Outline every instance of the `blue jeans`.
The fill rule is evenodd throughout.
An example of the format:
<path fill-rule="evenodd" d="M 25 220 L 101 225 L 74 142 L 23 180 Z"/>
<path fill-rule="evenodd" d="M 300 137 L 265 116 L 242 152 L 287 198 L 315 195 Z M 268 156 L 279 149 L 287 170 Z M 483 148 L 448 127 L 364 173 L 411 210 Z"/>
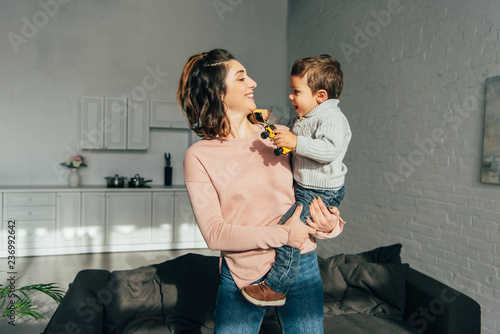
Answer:
<path fill-rule="evenodd" d="M 281 293 L 287 293 L 293 279 L 297 275 L 300 261 L 300 250 L 286 245 L 276 249 L 276 256 L 275 261 L 267 275 L 265 281 L 268 286 L 275 291 Z M 345 189 L 343 186 L 337 190 L 323 190 L 307 189 L 295 184 L 295 194 L 296 202 L 286 214 L 281 218 L 280 224 L 284 223 L 291 217 L 295 210 L 298 203 L 302 203 L 303 207 L 302 212 L 300 217 L 301 221 L 305 222 L 305 217 L 309 216 L 309 204 L 315 195 L 321 197 L 327 207 L 332 206 L 338 207 L 345 196 Z"/>
<path fill-rule="evenodd" d="M 298 275 L 294 280 L 288 292 L 286 304 L 281 307 L 277 308 L 279 321 L 285 334 L 323 334 L 323 287 L 317 261 L 316 251 L 312 251 L 302 255 Z M 254 305 L 246 301 L 234 281 L 224 260 L 223 262 L 219 288 L 217 297 L 215 315 L 215 334 L 257 334 L 263 320 L 266 308 Z"/>

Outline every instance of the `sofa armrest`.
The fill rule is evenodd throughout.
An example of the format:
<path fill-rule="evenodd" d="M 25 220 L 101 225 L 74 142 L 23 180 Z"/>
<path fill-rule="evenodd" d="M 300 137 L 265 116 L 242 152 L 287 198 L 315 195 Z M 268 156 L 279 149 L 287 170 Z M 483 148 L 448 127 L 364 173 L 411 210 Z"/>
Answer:
<path fill-rule="evenodd" d="M 96 333 L 103 334 L 103 323 L 104 305 L 110 296 L 110 287 L 107 286 L 109 279 L 110 271 L 102 270 L 82 270 L 77 275 L 71 284 L 63 299 L 42 334 L 71 333 L 91 334 Z"/>
<path fill-rule="evenodd" d="M 481 324 L 480 306 L 475 300 L 440 282 L 414 269 L 410 268 L 407 274 L 406 289 L 406 301 L 404 318 L 412 326 L 422 333 L 435 334 L 480 334 Z"/>

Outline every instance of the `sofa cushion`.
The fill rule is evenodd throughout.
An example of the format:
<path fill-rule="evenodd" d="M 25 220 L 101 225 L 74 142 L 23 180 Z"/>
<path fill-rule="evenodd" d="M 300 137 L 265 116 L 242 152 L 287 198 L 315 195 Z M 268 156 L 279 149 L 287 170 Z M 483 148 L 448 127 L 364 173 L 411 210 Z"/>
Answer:
<path fill-rule="evenodd" d="M 325 302 L 324 307 L 325 317 L 356 313 L 363 313 L 400 320 L 404 311 L 405 299 L 405 278 L 408 265 L 402 265 L 400 254 L 402 244 L 394 244 L 355 254 L 340 254 L 324 259 L 319 257 L 319 267 L 323 282 Z"/>
<path fill-rule="evenodd" d="M 351 254 L 345 255 L 345 263 L 349 263 L 353 262 L 358 263 L 364 262 L 379 263 L 392 263 L 401 264 L 401 259 L 400 255 L 402 244 L 398 243 L 392 245 L 379 247 L 375 249 L 357 254 Z"/>
<path fill-rule="evenodd" d="M 128 323 L 123 329 L 120 333 L 123 334 L 173 334 L 166 325 L 160 322 L 154 320 L 150 320 L 136 319 Z M 86 332 L 81 332 L 84 333 Z"/>
<path fill-rule="evenodd" d="M 110 274 L 110 278 L 108 288 L 102 290 L 97 293 L 103 303 L 105 311 L 105 321 L 106 333 L 136 333 L 141 328 L 151 328 L 162 325 L 163 321 L 161 299 L 161 295 L 159 283 L 155 279 L 156 268 L 149 266 L 139 268 L 132 270 L 114 271 Z"/>
<path fill-rule="evenodd" d="M 344 294 L 347 289 L 347 284 L 344 279 L 341 272 L 340 273 L 339 265 L 345 263 L 345 254 L 338 254 L 340 255 L 333 256 L 327 259 L 318 258 L 318 263 L 320 271 L 322 277 L 323 285 L 324 296 L 325 302 L 330 303 L 340 302 Z"/>
<path fill-rule="evenodd" d="M 164 323 L 166 324 L 172 333 L 213 333 L 214 329 L 214 323 L 213 316 L 215 309 L 215 303 L 219 282 L 219 257 L 202 255 L 190 253 L 154 266 L 157 268 L 157 278 L 161 285 Z"/>
<path fill-rule="evenodd" d="M 418 334 L 419 332 L 409 325 L 408 322 L 401 320 L 392 320 L 380 318 L 365 314 L 348 314 L 325 318 L 324 321 L 324 334 L 336 334 L 340 333 L 357 334 L 377 333 L 392 334 Z"/>
<path fill-rule="evenodd" d="M 348 263 L 338 266 L 348 286 L 340 304 L 340 308 L 348 313 L 351 311 L 358 313 L 367 314 L 390 319 L 402 319 L 406 298 L 405 287 L 406 273 L 408 269 L 408 264 L 400 264 L 386 263 L 382 264 L 374 263 Z"/>

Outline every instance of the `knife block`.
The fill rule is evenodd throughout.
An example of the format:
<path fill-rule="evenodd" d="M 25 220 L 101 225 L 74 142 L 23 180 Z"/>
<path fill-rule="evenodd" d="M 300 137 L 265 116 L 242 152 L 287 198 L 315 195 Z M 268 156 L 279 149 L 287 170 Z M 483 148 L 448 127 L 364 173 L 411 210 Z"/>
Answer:
<path fill-rule="evenodd" d="M 164 185 L 167 186 L 172 185 L 172 173 L 173 167 L 169 166 L 165 166 L 167 167 L 164 167 Z"/>

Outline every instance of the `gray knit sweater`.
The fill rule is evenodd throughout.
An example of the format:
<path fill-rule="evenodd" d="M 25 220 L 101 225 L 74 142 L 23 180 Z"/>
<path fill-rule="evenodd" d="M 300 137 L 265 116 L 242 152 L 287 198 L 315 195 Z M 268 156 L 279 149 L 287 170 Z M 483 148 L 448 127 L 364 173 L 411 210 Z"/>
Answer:
<path fill-rule="evenodd" d="M 303 117 L 296 118 L 292 128 L 291 132 L 297 136 L 297 146 L 293 153 L 292 159 L 293 173 L 295 181 L 304 188 L 308 188 L 326 190 L 334 190 L 343 186 L 347 169 L 343 161 L 345 155 L 352 135 L 348 121 L 338 106 L 339 99 L 329 99 L 316 107 Z"/>

